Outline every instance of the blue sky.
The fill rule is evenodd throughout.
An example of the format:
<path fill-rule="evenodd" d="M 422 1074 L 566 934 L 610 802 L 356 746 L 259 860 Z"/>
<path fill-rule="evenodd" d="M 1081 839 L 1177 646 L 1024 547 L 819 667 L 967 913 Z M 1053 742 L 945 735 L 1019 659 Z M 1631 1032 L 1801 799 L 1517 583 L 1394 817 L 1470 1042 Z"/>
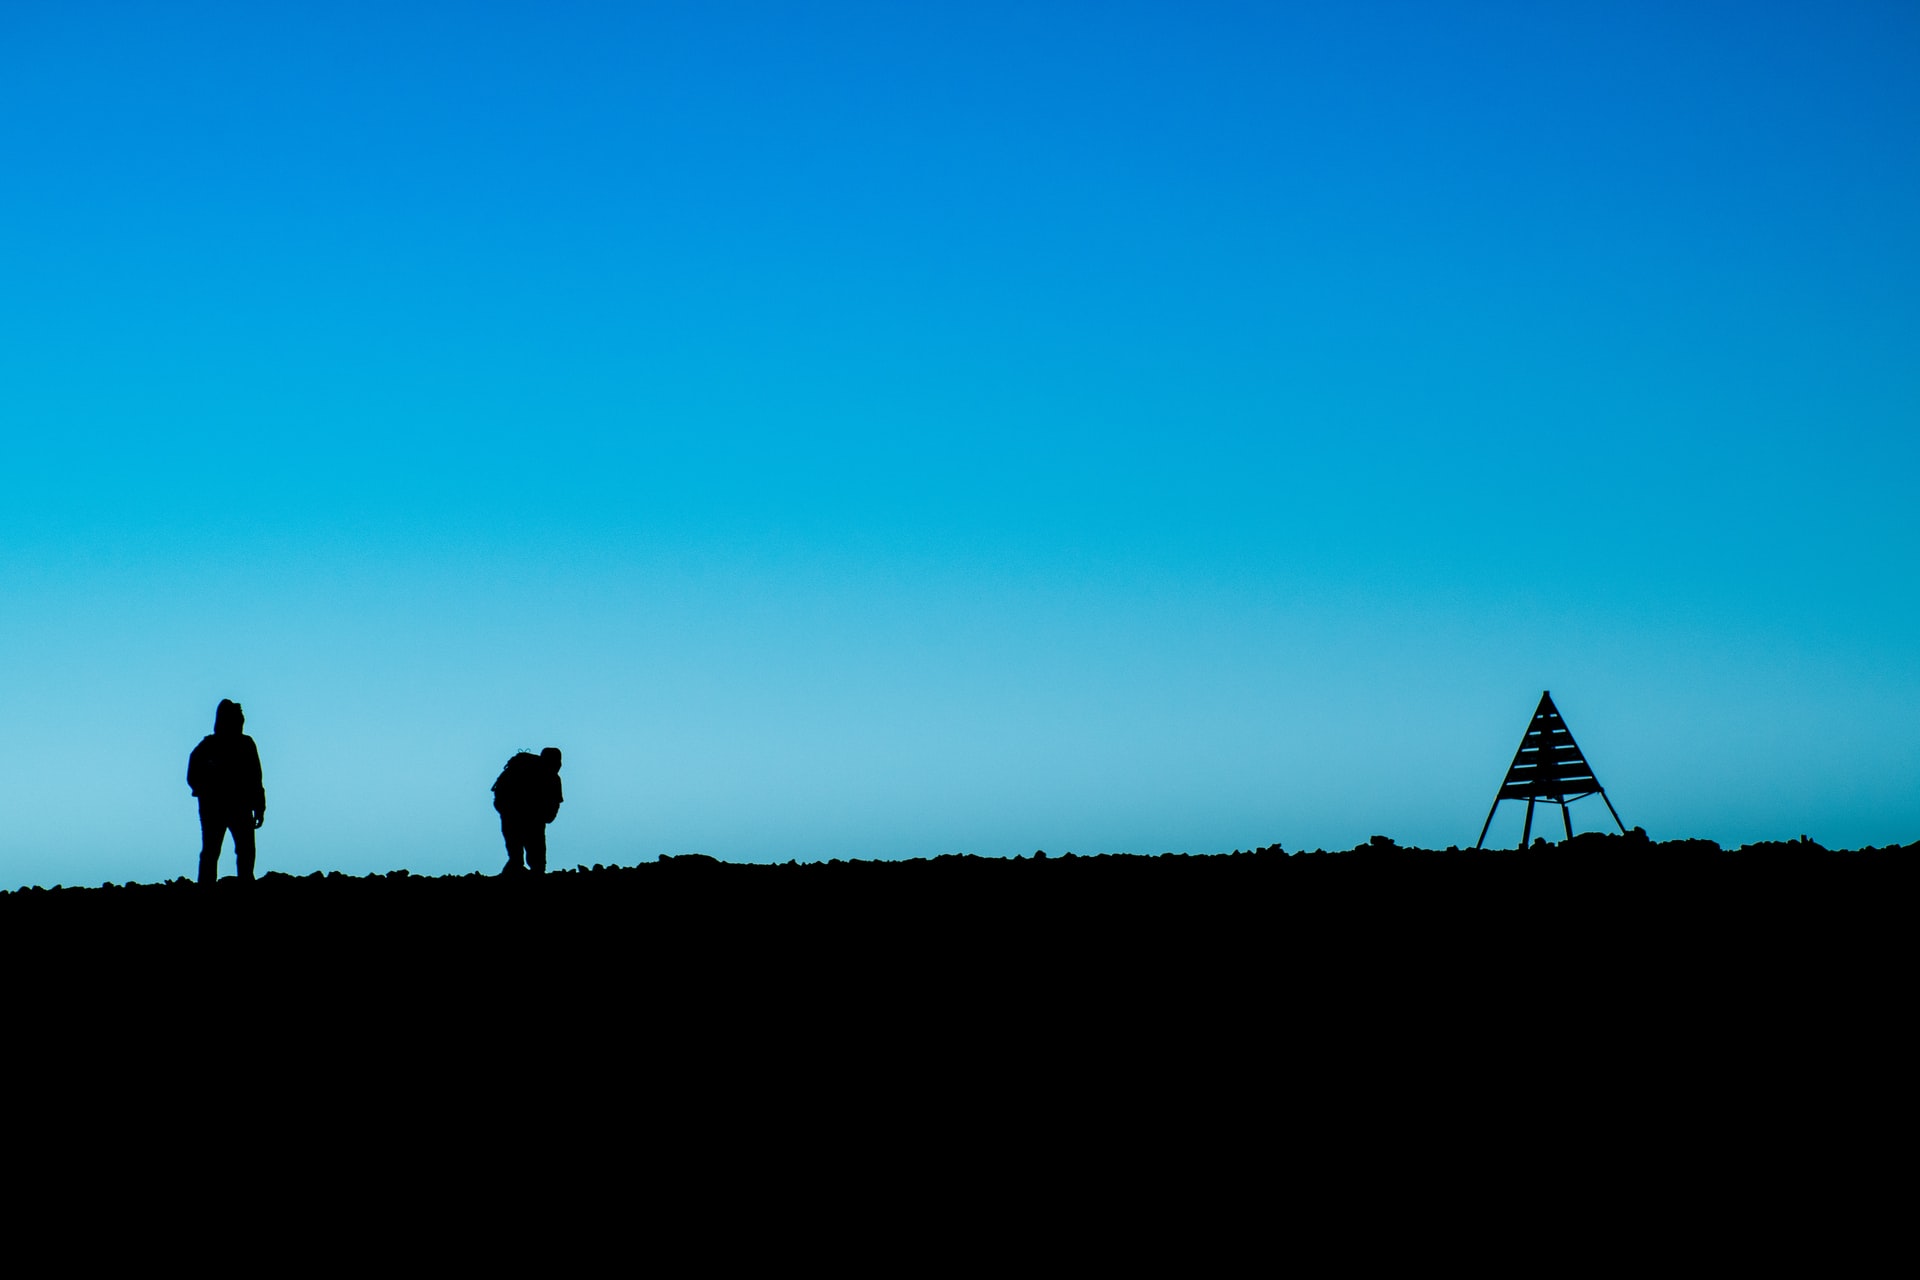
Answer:
<path fill-rule="evenodd" d="M 551 835 L 560 865 L 701 851 L 736 860 L 1351 845 L 1377 832 L 1432 846 L 1471 842 L 1540 690 L 1549 687 L 1625 818 L 1656 835 L 1883 844 L 1920 838 L 1920 533 L 1910 496 L 1920 467 L 1920 19 L 1908 5 L 354 5 L 12 4 L 0 11 L 0 658 L 6 807 L 0 883 L 93 883 L 189 874 L 198 837 L 183 766 L 222 696 L 244 702 L 268 778 L 263 869 L 492 871 L 502 859 L 485 788 L 513 749 L 562 746 L 569 801 Z"/>

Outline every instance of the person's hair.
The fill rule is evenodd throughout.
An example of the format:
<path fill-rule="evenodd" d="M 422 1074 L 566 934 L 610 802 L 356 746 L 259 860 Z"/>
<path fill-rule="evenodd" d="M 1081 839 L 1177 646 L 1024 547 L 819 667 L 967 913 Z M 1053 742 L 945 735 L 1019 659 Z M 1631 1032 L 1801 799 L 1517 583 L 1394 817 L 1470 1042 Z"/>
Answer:
<path fill-rule="evenodd" d="M 542 760 L 549 764 L 552 769 L 557 772 L 561 768 L 562 754 L 557 747 L 547 747 L 542 750 L 540 754 Z"/>
<path fill-rule="evenodd" d="M 216 708 L 215 732 L 218 733 L 230 727 L 234 733 L 240 731 L 244 724 L 244 714 L 240 704 L 231 700 L 223 699 Z"/>

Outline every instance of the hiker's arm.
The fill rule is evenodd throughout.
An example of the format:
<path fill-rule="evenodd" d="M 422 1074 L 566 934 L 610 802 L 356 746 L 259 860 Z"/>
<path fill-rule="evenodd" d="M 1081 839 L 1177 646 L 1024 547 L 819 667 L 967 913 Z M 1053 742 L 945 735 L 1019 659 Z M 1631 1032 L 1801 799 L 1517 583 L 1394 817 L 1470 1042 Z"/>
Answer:
<path fill-rule="evenodd" d="M 253 806 L 253 823 L 256 830 L 264 824 L 265 800 L 262 772 L 256 745 L 249 741 L 252 757 L 252 772 L 255 794 Z"/>

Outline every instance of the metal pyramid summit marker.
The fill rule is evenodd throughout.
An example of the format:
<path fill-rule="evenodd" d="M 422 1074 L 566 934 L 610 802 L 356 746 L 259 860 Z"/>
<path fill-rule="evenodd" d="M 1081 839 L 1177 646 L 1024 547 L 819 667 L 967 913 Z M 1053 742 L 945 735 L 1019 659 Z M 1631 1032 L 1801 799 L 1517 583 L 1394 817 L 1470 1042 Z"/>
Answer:
<path fill-rule="evenodd" d="M 1541 800 L 1560 804 L 1567 837 L 1573 836 L 1566 802 L 1598 793 L 1624 834 L 1625 828 L 1552 701 L 1550 692 L 1544 692 L 1483 826 L 1476 848 L 1481 848 L 1497 807 L 1502 800 L 1526 800 L 1528 809 L 1519 848 L 1525 849 L 1530 839 L 1534 805 Z"/>

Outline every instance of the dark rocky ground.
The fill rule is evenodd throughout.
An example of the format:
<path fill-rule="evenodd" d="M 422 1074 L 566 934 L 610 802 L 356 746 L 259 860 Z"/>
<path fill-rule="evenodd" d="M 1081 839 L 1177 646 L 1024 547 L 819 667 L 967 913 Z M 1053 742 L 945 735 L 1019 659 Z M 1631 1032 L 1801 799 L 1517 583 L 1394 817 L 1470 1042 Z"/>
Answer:
<path fill-rule="evenodd" d="M 1364 1008 L 1444 985 L 1451 1000 L 1527 992 L 1561 1007 L 1575 993 L 1634 991 L 1670 1008 L 1687 984 L 1700 984 L 1703 1006 L 1783 994 L 1798 983 L 1872 986 L 1908 960 L 1920 845 L 1834 852 L 1797 840 L 1726 850 L 1703 840 L 1653 842 L 1592 833 L 1524 852 L 1404 849 L 1381 837 L 1350 851 L 1285 854 L 1278 847 L 1211 856 L 1117 855 L 729 865 L 699 855 L 553 872 L 545 877 L 268 876 L 248 886 L 224 879 L 210 893 L 188 882 L 0 893 L 0 948 L 27 988 L 88 990 L 106 998 L 152 990 L 223 992 L 272 1010 L 297 990 L 332 999 L 353 991 L 365 1009 L 404 1021 L 518 992 L 533 1016 L 564 1008 L 589 1020 L 601 1008 L 644 1019 L 708 1009 L 717 1021 L 833 1013 L 900 1017 L 938 1002 L 1036 1012 L 1123 1004 L 1191 1008 L 1196 1000 L 1269 1011 L 1333 1000 Z"/>
<path fill-rule="evenodd" d="M 224 1188 L 249 1167 L 346 1170 L 356 1198 L 433 1196 L 466 1204 L 463 1240 L 489 1238 L 483 1206 L 522 1186 L 600 1223 L 627 1223 L 655 1195 L 724 1200 L 756 1218 L 767 1195 L 849 1193 L 913 1210 L 946 1233 L 961 1219 L 1010 1223 L 1035 1206 L 1085 1202 L 1068 1231 L 1116 1247 L 1157 1239 L 1154 1210 L 1179 1199 L 1181 1224 L 1219 1217 L 1244 1245 L 1333 1212 L 1352 1257 L 1405 1234 L 1420 1203 L 1450 1205 L 1427 1249 L 1517 1248 L 1516 1224 L 1576 1216 L 1551 1257 L 1615 1233 L 1682 1222 L 1749 1234 L 1767 1224 L 1716 1217 L 1729 1188 L 1819 1182 L 1871 1217 L 1891 1184 L 1862 1173 L 1909 1150 L 1920 845 L 1836 852 L 1796 841 L 1725 851 L 1707 842 L 1585 835 L 1528 851 L 1424 851 L 1379 841 L 1348 851 L 737 865 L 694 856 L 525 877 L 267 876 L 260 881 L 24 891 L 0 895 L 9 1102 L 19 1116 L 59 1117 L 54 1153 L 98 1177 L 97 1150 L 71 1137 L 96 1121 L 114 1135 L 104 1149 L 217 1154 Z M 1208 1232 L 1181 1227 L 1168 1260 L 1205 1261 Z M 818 1245 L 858 1252 L 866 1227 Z"/>

